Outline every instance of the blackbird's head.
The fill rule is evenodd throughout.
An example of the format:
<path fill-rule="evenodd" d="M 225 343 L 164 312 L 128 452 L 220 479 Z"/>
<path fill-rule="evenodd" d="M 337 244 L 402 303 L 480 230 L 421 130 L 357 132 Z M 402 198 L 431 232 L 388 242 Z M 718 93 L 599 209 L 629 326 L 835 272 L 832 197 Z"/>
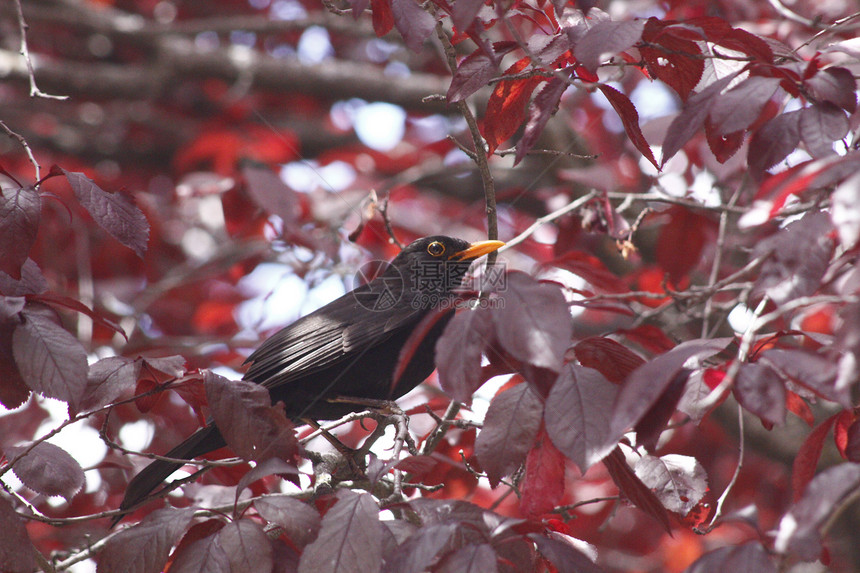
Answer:
<path fill-rule="evenodd" d="M 405 288 L 422 294 L 443 295 L 448 294 L 459 287 L 472 262 L 483 255 L 491 253 L 505 244 L 500 241 L 482 241 L 470 243 L 461 239 L 437 235 L 416 240 L 404 248 L 392 262 L 389 271 L 397 272 L 404 281 Z"/>

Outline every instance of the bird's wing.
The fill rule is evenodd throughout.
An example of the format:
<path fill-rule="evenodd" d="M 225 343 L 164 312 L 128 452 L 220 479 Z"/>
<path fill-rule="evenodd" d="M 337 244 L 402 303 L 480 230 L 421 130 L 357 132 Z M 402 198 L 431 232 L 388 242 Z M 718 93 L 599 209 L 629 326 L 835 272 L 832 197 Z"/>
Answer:
<path fill-rule="evenodd" d="M 342 297 L 287 326 L 268 339 L 247 358 L 246 363 L 252 363 L 244 377 L 268 387 L 280 386 L 324 368 L 335 365 L 388 340 L 395 332 L 396 327 L 409 323 L 411 315 L 416 315 L 415 320 L 420 319 L 419 312 L 410 308 L 394 307 L 384 310 L 374 310 L 358 303 L 350 292 Z"/>

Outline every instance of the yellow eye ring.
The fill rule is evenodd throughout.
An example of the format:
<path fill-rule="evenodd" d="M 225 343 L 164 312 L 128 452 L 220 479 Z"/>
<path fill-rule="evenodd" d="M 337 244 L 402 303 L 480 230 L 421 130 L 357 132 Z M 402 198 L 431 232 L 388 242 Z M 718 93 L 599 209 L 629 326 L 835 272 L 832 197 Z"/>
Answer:
<path fill-rule="evenodd" d="M 430 243 L 427 247 L 427 252 L 434 257 L 438 257 L 444 254 L 446 249 L 444 244 L 438 241 L 435 241 Z"/>

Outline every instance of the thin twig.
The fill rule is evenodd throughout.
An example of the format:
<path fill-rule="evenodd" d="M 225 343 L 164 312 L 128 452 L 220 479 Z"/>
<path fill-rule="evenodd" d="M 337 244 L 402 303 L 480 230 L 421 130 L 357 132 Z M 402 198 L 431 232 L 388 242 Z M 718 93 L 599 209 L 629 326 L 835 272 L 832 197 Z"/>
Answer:
<path fill-rule="evenodd" d="M 41 178 L 40 171 L 40 166 L 33 155 L 32 151 L 24 137 L 10 129 L 3 121 L 0 121 L 0 129 L 4 130 L 8 136 L 16 140 L 22 147 L 27 155 L 30 162 L 34 167 L 35 171 L 35 181 L 39 182 Z"/>
<path fill-rule="evenodd" d="M 743 410 L 739 403 L 737 407 L 738 411 L 739 443 L 738 450 L 738 462 L 732 477 L 725 489 L 717 501 L 715 512 L 710 522 L 706 528 L 702 533 L 707 533 L 714 529 L 716 521 L 721 517 L 723 507 L 725 502 L 737 481 L 744 464 L 744 455 L 745 447 Z"/>
<path fill-rule="evenodd" d="M 508 241 L 505 246 L 501 247 L 497 252 L 502 252 L 515 246 L 523 242 L 539 228 L 543 225 L 556 219 L 582 206 L 592 199 L 599 195 L 597 191 L 593 191 L 573 201 L 567 205 L 539 218 L 530 226 L 524 231 L 514 238 Z"/>
<path fill-rule="evenodd" d="M 29 51 L 26 36 L 28 27 L 23 14 L 22 0 L 15 0 L 16 11 L 20 35 L 20 55 L 24 58 L 26 65 L 28 71 L 31 97 L 39 97 L 47 99 L 66 100 L 70 96 L 62 95 L 54 95 L 43 92 L 37 87 L 34 68 Z"/>

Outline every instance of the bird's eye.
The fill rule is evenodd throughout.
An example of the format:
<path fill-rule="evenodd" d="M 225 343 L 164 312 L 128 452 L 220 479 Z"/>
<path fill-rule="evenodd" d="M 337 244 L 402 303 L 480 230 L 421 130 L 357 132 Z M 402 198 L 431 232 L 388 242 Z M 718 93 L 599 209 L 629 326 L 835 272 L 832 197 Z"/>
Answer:
<path fill-rule="evenodd" d="M 429 244 L 427 248 L 427 252 L 434 257 L 438 257 L 444 254 L 446 249 L 443 243 L 435 241 Z"/>

